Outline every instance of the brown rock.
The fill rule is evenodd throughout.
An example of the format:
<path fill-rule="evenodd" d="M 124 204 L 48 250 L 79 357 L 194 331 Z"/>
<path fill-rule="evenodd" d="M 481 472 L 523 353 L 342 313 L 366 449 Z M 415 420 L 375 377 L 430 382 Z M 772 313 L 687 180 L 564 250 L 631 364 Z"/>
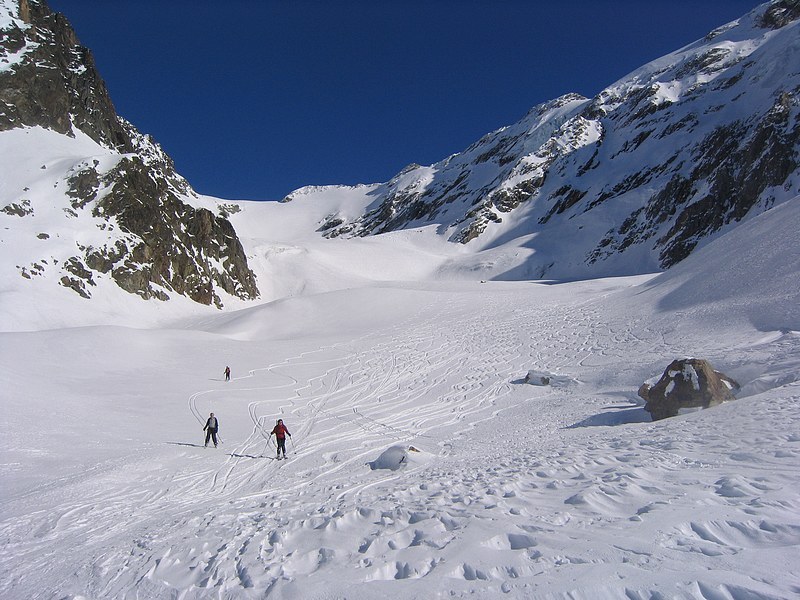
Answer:
<path fill-rule="evenodd" d="M 667 368 L 658 382 L 651 388 L 647 383 L 641 386 L 638 393 L 646 402 L 645 408 L 655 420 L 676 416 L 683 409 L 707 408 L 735 399 L 734 392 L 740 388 L 739 384 L 725 375 L 714 370 L 708 360 L 688 358 L 673 361 Z"/>

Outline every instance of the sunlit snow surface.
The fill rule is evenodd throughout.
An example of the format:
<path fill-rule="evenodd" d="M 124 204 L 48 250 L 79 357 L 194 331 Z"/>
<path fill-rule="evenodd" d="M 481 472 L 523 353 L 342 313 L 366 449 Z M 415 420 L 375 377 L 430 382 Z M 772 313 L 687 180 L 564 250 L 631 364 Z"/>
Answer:
<path fill-rule="evenodd" d="M 90 165 L 102 175 L 121 158 L 77 131 L 74 139 L 32 127 L 0 135 L 0 391 L 3 433 L 0 444 L 0 599 L 340 599 L 411 598 L 674 599 L 740 600 L 790 598 L 800 595 L 800 209 L 796 172 L 774 194 L 775 208 L 726 228 L 722 235 L 664 274 L 579 281 L 497 281 L 538 272 L 529 267 L 550 253 L 583 266 L 588 243 L 575 223 L 557 230 L 550 245 L 507 215 L 483 249 L 448 243 L 437 225 L 356 239 L 324 239 L 316 229 L 337 218 L 346 223 L 377 207 L 376 186 L 303 188 L 287 203 L 234 202 L 190 196 L 183 201 L 230 214 L 262 293 L 258 303 L 221 295 L 225 310 L 202 306 L 172 293 L 169 302 L 145 301 L 120 289 L 109 275 L 95 272 L 90 301 L 61 284 L 65 263 L 81 249 L 128 240 L 115 222 L 74 206 L 68 180 Z M 643 381 L 657 379 L 672 360 L 688 356 L 703 358 L 742 385 L 737 401 L 653 423 L 635 393 Z M 692 44 L 637 71 L 606 90 L 609 106 L 631 86 L 655 84 L 659 104 L 677 100 L 716 71 L 689 80 L 666 72 L 697 50 Z M 696 43 L 718 45 L 731 65 L 759 51 L 747 27 Z M 278 461 L 269 433 L 279 417 L 290 430 L 287 461 Z M 397 185 L 429 186 L 437 174 L 435 165 L 404 172 Z M 211 411 L 220 419 L 221 447 L 204 449 L 203 424 Z M 631 252 L 618 257 L 612 274 L 640 273 L 648 262 Z M 785 62 L 772 63 L 758 74 L 765 83 L 786 75 Z M 0 29 L 12 25 L 9 0 L 0 0 Z M 573 143 L 591 143 L 601 132 L 589 126 Z M 21 52 L 7 55 L 0 72 L 25 58 Z M 789 58 L 797 56 L 795 39 L 784 34 Z M 587 213 L 586 224 L 606 230 L 608 224 Z M 491 174 L 485 168 L 474 175 L 479 188 Z"/>
<path fill-rule="evenodd" d="M 6 281 L 0 302 L 20 323 L 0 334 L 3 417 L 0 534 L 0 598 L 571 598 L 787 598 L 800 594 L 800 297 L 800 200 L 792 200 L 732 231 L 664 275 L 565 283 L 481 281 L 480 261 L 441 244 L 432 231 L 417 230 L 360 240 L 322 240 L 312 227 L 329 209 L 312 197 L 285 205 L 248 203 L 233 217 L 265 297 L 282 299 L 226 310 L 136 300 L 115 306 L 118 289 L 89 302 L 57 294 L 25 296 L 23 286 Z M 661 374 L 672 359 L 689 355 L 704 358 L 744 386 L 737 401 L 653 424 L 635 394 L 641 382 Z M 288 461 L 277 461 L 267 434 L 280 416 L 291 431 Z M 221 447 L 204 449 L 202 426 L 212 410 L 220 419 Z M 528 371 L 551 373 L 566 385 L 536 386 L 523 383 Z M 232 367 L 232 381 L 224 382 L 224 366 Z M 397 469 L 390 458 L 405 457 Z"/>

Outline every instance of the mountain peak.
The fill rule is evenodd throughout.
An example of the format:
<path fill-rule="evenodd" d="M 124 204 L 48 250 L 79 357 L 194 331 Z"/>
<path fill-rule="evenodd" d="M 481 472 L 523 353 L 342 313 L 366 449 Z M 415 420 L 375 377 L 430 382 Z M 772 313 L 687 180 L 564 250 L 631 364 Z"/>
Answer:
<path fill-rule="evenodd" d="M 405 170 L 379 188 L 375 201 L 363 215 L 324 228 L 325 236 L 364 235 L 434 224 L 453 241 L 471 245 L 477 251 L 518 239 L 534 252 L 525 267 L 502 277 L 570 277 L 650 271 L 672 266 L 728 228 L 795 196 L 800 185 L 800 124 L 800 50 L 796 44 L 800 6 L 799 0 L 776 0 L 717 30 L 702 39 L 642 67 L 589 99 L 573 93 L 533 107 L 519 122 L 487 134 L 470 147 L 430 166 Z"/>
<path fill-rule="evenodd" d="M 18 169 L 3 175 L 7 185 L 0 201 L 0 218 L 14 220 L 17 279 L 47 279 L 90 299 L 102 280 L 109 280 L 126 291 L 143 297 L 165 300 L 176 294 L 204 304 L 222 305 L 221 293 L 247 299 L 259 296 L 255 280 L 234 229 L 215 206 L 204 207 L 187 182 L 175 172 L 174 164 L 159 145 L 118 116 L 89 50 L 81 45 L 64 15 L 52 12 L 44 0 L 0 0 L 0 115 L 0 133 L 14 148 L 3 166 L 10 171 L 14 158 L 29 155 L 45 163 L 47 172 L 31 170 L 31 164 L 20 160 Z M 64 243 L 61 233 L 71 239 L 76 218 L 90 229 L 77 236 L 93 242 Z M 32 244 L 33 229 L 43 229 L 44 215 L 60 215 L 60 219 L 47 218 L 47 231 Z M 55 143 L 54 134 L 74 142 Z M 23 217 L 14 206 L 27 207 Z M 51 154 L 56 145 L 60 147 L 59 155 Z M 32 135 L 18 135 L 21 130 Z"/>
<path fill-rule="evenodd" d="M 800 0 L 777 0 L 769 5 L 764 12 L 760 15 L 759 23 L 762 27 L 772 29 L 780 29 L 799 19 L 800 19 Z"/>

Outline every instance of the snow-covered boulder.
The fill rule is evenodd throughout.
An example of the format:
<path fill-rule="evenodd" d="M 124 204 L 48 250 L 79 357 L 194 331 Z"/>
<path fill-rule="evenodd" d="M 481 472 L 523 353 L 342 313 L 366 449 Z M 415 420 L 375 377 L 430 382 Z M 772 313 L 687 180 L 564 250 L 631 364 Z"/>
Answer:
<path fill-rule="evenodd" d="M 653 421 L 678 415 L 682 410 L 708 408 L 736 398 L 733 393 L 740 388 L 739 384 L 729 377 L 714 370 L 710 363 L 702 359 L 686 358 L 673 361 L 654 386 L 647 382 L 640 387 L 638 394 L 646 401 L 645 408 L 651 414 Z"/>
<path fill-rule="evenodd" d="M 407 451 L 404 447 L 398 446 L 392 446 L 387 449 L 375 460 L 368 464 L 372 470 L 380 469 L 397 470 L 408 463 L 408 456 Z"/>
<path fill-rule="evenodd" d="M 556 386 L 556 387 L 575 383 L 575 379 L 565 376 L 559 375 L 545 371 L 537 370 L 529 370 L 524 379 L 524 383 L 539 386 Z"/>
<path fill-rule="evenodd" d="M 414 446 L 402 447 L 404 446 L 391 446 L 381 453 L 381 455 L 375 460 L 367 463 L 372 470 L 383 469 L 396 471 L 412 462 L 417 463 L 426 462 L 430 460 L 430 456 Z"/>

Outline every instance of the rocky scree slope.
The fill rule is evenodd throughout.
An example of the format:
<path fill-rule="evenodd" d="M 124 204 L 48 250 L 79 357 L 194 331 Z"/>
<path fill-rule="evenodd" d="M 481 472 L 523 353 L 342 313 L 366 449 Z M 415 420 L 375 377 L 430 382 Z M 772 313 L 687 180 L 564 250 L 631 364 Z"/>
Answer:
<path fill-rule="evenodd" d="M 518 123 L 490 133 L 464 151 L 428 167 L 412 165 L 372 192 L 375 199 L 364 213 L 352 219 L 333 212 L 318 227 L 325 236 L 363 236 L 434 223 L 450 240 L 486 248 L 520 239 L 535 251 L 523 269 L 507 277 L 560 277 L 613 274 L 671 267 L 730 226 L 797 196 L 800 180 L 800 0 L 779 0 L 761 6 L 742 18 L 711 32 L 703 39 L 647 65 L 589 99 L 572 93 L 534 108 Z M 289 202 L 303 195 L 300 189 L 285 199 Z"/>
<path fill-rule="evenodd" d="M 59 283 L 89 299 L 98 278 L 109 277 L 122 289 L 146 298 L 168 299 L 173 292 L 200 303 L 222 305 L 222 292 L 245 300 L 260 295 L 240 242 L 227 217 L 200 206 L 196 195 L 187 182 L 175 172 L 173 162 L 149 136 L 144 136 L 117 114 L 89 50 L 80 45 L 65 16 L 51 11 L 44 0 L 0 0 L 0 136 L 22 129 L 40 128 L 72 138 L 87 136 L 97 145 L 96 155 L 75 161 L 59 173 L 50 193 L 34 197 L 31 183 L 14 189 L 7 184 L 0 199 L 0 217 L 8 228 L 26 228 L 25 223 L 59 205 L 66 220 L 90 215 L 91 226 L 106 233 L 89 246 L 77 240 L 70 251 L 53 254 L 45 247 L 16 266 L 19 273 L 29 279 L 52 271 Z M 54 239 L 59 229 L 47 231 L 40 239 Z M 19 145 L 28 138 L 17 136 L 14 142 Z"/>

